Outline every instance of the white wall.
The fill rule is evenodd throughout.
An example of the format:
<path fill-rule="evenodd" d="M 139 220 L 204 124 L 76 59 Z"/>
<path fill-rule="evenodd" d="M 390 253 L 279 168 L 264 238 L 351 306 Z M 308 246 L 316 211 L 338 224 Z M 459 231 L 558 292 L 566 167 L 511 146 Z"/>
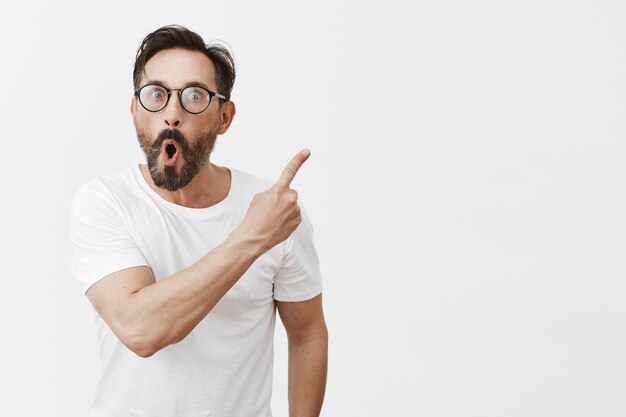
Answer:
<path fill-rule="evenodd" d="M 214 161 L 275 179 L 292 154 L 304 146 L 314 151 L 295 183 L 313 221 L 325 280 L 325 308 L 331 336 L 330 373 L 323 416 L 533 417 L 620 416 L 626 415 L 626 286 L 625 279 L 626 219 L 626 123 L 626 3 L 619 1 L 497 1 L 367 2 L 354 0 L 211 2 L 129 1 L 111 6 L 104 2 L 4 2 L 0 3 L 0 153 L 2 186 L 0 308 L 0 416 L 86 416 L 99 367 L 96 338 L 89 306 L 69 272 L 68 209 L 73 192 L 88 179 L 117 171 L 142 160 L 128 111 L 134 53 L 144 35 L 164 24 L 182 23 L 205 37 L 225 39 L 235 51 L 239 72 L 233 95 L 239 111 L 231 130 L 219 140 Z M 286 417 L 285 332 L 278 330 L 274 403 L 275 417 Z"/>

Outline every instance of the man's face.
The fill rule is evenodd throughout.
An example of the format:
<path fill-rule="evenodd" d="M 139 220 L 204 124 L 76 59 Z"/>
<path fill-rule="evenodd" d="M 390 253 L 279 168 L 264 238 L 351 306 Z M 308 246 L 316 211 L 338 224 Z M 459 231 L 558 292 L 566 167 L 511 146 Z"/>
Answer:
<path fill-rule="evenodd" d="M 158 112 L 150 112 L 143 108 L 136 98 L 132 100 L 131 111 L 140 145 L 145 154 L 152 178 L 156 186 L 172 191 L 185 187 L 208 161 L 218 133 L 220 133 L 220 115 L 218 98 L 213 97 L 207 109 L 198 114 L 190 114 L 183 109 L 179 100 L 178 90 L 174 90 L 166 107 Z M 216 93 L 215 70 L 209 58 L 199 52 L 176 49 L 160 51 L 147 62 L 139 87 L 149 84 L 159 84 L 167 88 L 174 89 L 184 88 L 190 85 L 200 85 Z"/>

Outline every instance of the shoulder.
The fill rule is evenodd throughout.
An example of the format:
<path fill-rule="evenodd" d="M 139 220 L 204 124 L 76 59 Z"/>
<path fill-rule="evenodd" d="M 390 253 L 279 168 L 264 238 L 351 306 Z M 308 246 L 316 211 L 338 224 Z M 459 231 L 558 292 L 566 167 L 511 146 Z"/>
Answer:
<path fill-rule="evenodd" d="M 244 198 L 250 198 L 257 194 L 266 190 L 274 184 L 270 181 L 237 169 L 229 168 L 231 172 L 233 183 L 236 185 L 238 194 Z"/>
<path fill-rule="evenodd" d="M 104 205 L 109 207 L 118 205 L 120 200 L 125 196 L 134 192 L 135 175 L 132 167 L 114 174 L 97 177 L 87 182 L 78 189 L 74 195 L 72 201 L 72 206 L 74 210 L 87 207 L 98 208 Z"/>

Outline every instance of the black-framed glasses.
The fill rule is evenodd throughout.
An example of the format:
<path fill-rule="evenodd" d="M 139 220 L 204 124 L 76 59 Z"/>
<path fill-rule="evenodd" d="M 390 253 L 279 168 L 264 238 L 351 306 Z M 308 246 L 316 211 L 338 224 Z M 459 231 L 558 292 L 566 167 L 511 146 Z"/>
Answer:
<path fill-rule="evenodd" d="M 173 91 L 178 91 L 178 98 L 184 110 L 192 114 L 198 114 L 207 109 L 213 96 L 225 100 L 226 97 L 218 93 L 209 90 L 200 86 L 190 86 L 180 89 L 170 89 L 158 84 L 148 84 L 135 89 L 135 94 L 138 98 L 141 105 L 149 112 L 158 112 L 164 109 L 169 102 Z"/>

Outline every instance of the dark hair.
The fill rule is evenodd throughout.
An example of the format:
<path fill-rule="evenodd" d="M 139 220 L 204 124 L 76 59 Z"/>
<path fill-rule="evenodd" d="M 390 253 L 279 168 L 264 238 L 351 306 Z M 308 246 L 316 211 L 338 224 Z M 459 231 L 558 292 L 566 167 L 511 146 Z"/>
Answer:
<path fill-rule="evenodd" d="M 180 25 L 169 25 L 160 28 L 149 34 L 144 38 L 137 52 L 133 73 L 133 83 L 135 89 L 140 88 L 139 83 L 148 61 L 159 52 L 170 49 L 182 49 L 201 52 L 209 58 L 215 66 L 216 76 L 217 92 L 225 96 L 229 102 L 235 79 L 235 69 L 234 60 L 230 52 L 225 46 L 215 43 L 205 44 L 204 40 L 196 33 Z"/>

